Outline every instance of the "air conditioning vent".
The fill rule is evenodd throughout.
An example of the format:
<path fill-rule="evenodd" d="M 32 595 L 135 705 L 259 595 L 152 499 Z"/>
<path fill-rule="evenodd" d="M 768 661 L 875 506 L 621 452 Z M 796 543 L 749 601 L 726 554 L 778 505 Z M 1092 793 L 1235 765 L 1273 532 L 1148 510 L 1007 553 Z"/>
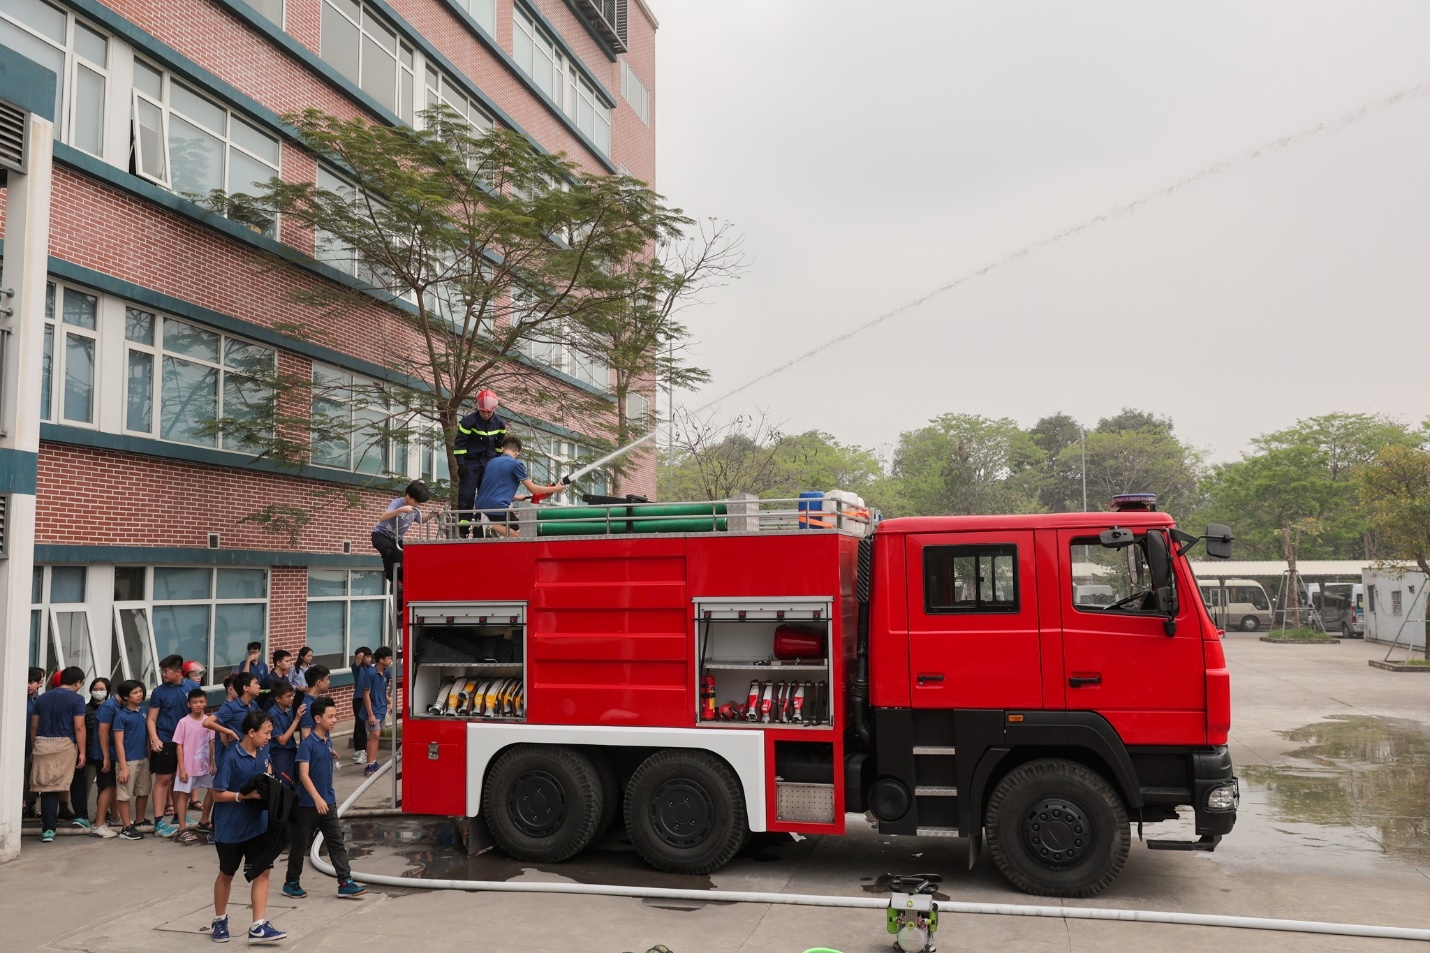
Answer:
<path fill-rule="evenodd" d="M 574 4 L 587 18 L 595 29 L 618 54 L 627 52 L 627 0 L 574 0 Z"/>
<path fill-rule="evenodd" d="M 26 173 L 25 152 L 25 136 L 27 125 L 27 112 L 8 102 L 0 100 L 0 167 L 20 173 Z"/>
<path fill-rule="evenodd" d="M 221 545 L 221 538 L 219 533 L 209 533 L 207 536 L 207 545 L 209 549 L 219 549 Z"/>

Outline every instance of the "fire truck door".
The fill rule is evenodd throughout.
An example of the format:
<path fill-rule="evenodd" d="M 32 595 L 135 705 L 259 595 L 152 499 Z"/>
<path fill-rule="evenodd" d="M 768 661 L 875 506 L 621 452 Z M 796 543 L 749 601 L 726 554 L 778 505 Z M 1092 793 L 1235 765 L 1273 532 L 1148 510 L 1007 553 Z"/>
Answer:
<path fill-rule="evenodd" d="M 911 534 L 907 541 L 909 644 L 913 708 L 1037 708 L 1042 706 L 1039 625 L 1032 531 L 999 532 Z"/>

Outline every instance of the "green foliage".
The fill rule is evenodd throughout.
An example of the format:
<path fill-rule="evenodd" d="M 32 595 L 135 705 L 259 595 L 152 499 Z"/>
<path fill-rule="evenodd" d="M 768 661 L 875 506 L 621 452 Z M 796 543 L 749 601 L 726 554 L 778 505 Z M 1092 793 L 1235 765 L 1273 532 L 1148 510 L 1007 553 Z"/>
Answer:
<path fill-rule="evenodd" d="M 994 419 L 968 414 L 947 414 L 931 420 L 928 426 L 901 434 L 894 455 L 890 474 L 894 484 L 876 495 L 888 515 L 909 515 L 1035 512 L 1041 507 L 1037 498 L 1038 472 L 1036 468 L 1044 457 L 1033 438 L 1009 418 Z"/>
<path fill-rule="evenodd" d="M 1383 447 L 1372 460 L 1361 468 L 1359 494 L 1368 519 L 1375 528 L 1390 557 L 1414 559 L 1422 571 L 1430 576 L 1430 421 L 1416 435 L 1418 444 L 1394 443 Z"/>

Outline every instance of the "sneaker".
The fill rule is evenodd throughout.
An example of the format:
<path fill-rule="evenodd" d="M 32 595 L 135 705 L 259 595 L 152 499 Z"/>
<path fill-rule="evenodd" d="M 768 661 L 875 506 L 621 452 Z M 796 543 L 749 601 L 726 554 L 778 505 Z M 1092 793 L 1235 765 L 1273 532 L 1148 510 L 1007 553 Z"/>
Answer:
<path fill-rule="evenodd" d="M 44 830 L 41 834 L 41 841 L 47 843 L 53 842 L 56 836 L 54 830 Z"/>
<path fill-rule="evenodd" d="M 362 765 L 367 763 L 367 757 L 365 753 L 361 751 L 359 752 L 355 752 L 352 758 L 354 764 Z"/>
<path fill-rule="evenodd" d="M 156 826 L 153 822 L 142 820 L 130 826 L 139 833 L 154 833 L 156 830 Z"/>
<path fill-rule="evenodd" d="M 307 897 L 307 893 L 298 882 L 285 882 L 282 887 L 282 896 L 299 899 Z"/>
<path fill-rule="evenodd" d="M 207 833 L 207 845 L 214 845 L 217 843 L 215 834 L 212 830 Z"/>
<path fill-rule="evenodd" d="M 228 919 L 227 915 L 212 920 L 211 929 L 211 939 L 215 942 L 228 942 L 230 939 Z"/>
<path fill-rule="evenodd" d="M 132 841 L 137 841 L 143 839 L 144 833 L 135 825 L 132 824 L 120 830 L 118 834 L 120 838 Z"/>
<path fill-rule="evenodd" d="M 369 763 L 364 770 L 364 776 L 369 777 L 375 774 L 381 767 L 381 761 L 374 761 Z"/>
<path fill-rule="evenodd" d="M 248 932 L 249 944 L 275 942 L 286 939 L 287 934 L 273 927 L 267 920 L 254 923 Z"/>
<path fill-rule="evenodd" d="M 92 822 L 87 818 L 77 817 L 70 823 L 73 827 L 85 830 L 88 830 L 92 828 Z"/>
<path fill-rule="evenodd" d="M 173 838 L 178 832 L 178 827 L 161 820 L 155 826 L 154 833 L 158 836 L 165 838 Z"/>
<path fill-rule="evenodd" d="M 367 892 L 367 888 L 350 879 L 339 883 L 338 894 L 339 898 L 356 898 L 362 896 Z"/>
<path fill-rule="evenodd" d="M 113 838 L 118 836 L 118 832 L 106 825 L 100 825 L 91 828 L 89 832 L 89 836 L 97 837 L 106 839 Z"/>

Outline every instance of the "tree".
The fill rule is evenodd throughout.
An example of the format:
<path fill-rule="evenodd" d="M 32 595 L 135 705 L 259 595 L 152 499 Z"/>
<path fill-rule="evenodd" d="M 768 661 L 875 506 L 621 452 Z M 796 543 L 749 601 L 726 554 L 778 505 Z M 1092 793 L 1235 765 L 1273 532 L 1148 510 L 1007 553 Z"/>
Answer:
<path fill-rule="evenodd" d="M 774 456 L 775 472 L 772 485 L 761 494 L 770 498 L 793 499 L 802 491 L 836 489 L 850 491 L 868 499 L 883 474 L 879 461 L 872 452 L 862 447 L 842 444 L 829 434 L 812 430 L 798 435 L 786 436 L 781 440 Z"/>
<path fill-rule="evenodd" d="M 237 219 L 260 221 L 275 214 L 314 233 L 317 257 L 358 278 L 359 289 L 335 282 L 308 283 L 294 299 L 326 316 L 355 321 L 384 351 L 388 379 L 374 384 L 279 372 L 255 376 L 256 385 L 278 395 L 273 411 L 213 421 L 215 430 L 238 435 L 246 449 L 286 465 L 303 465 L 314 451 L 335 442 L 360 440 L 375 445 L 440 437 L 452 473 L 455 426 L 481 387 L 498 389 L 506 405 L 563 422 L 584 434 L 630 437 L 654 421 L 621 421 L 623 407 L 612 404 L 603 370 L 610 365 L 623 393 L 653 371 L 648 345 L 665 344 L 665 362 L 653 366 L 698 382 L 703 374 L 671 356 L 688 331 L 672 319 L 680 304 L 704 285 L 699 267 L 691 274 L 688 249 L 670 265 L 663 253 L 682 244 L 690 220 L 630 177 L 587 174 L 563 157 L 537 153 L 521 135 L 500 128 L 480 134 L 445 106 L 423 112 L 423 129 L 335 118 L 313 109 L 285 117 L 306 150 L 350 179 L 341 188 L 271 179 L 262 197 L 211 195 L 213 206 Z M 556 384 L 542 366 L 564 352 L 574 373 L 588 373 L 595 390 Z M 259 521 L 301 526 L 305 515 L 290 507 L 258 515 Z M 315 337 L 319 332 L 299 322 L 282 328 L 297 337 Z M 374 298 L 392 303 L 383 321 L 373 315 Z"/>
<path fill-rule="evenodd" d="M 968 414 L 946 414 L 934 419 L 926 427 L 902 433 L 894 454 L 891 470 L 896 492 L 889 494 L 885 504 L 891 515 L 910 515 L 1032 512 L 1039 508 L 1035 487 L 1041 453 L 1031 437 L 1008 418 L 994 419 Z"/>
<path fill-rule="evenodd" d="M 1051 512 L 1069 512 L 1083 510 L 1083 465 L 1081 451 L 1083 428 L 1079 422 L 1064 413 L 1059 412 L 1042 418 L 1029 430 L 1029 435 L 1043 456 L 1038 494 L 1042 507 Z M 1076 455 L 1063 452 L 1077 448 Z"/>
<path fill-rule="evenodd" d="M 763 411 L 717 423 L 710 417 L 701 418 L 688 413 L 677 413 L 673 421 L 674 447 L 661 461 L 658 473 L 658 495 L 664 500 L 723 500 L 741 492 L 768 496 L 781 474 L 776 458 L 785 437 Z"/>
<path fill-rule="evenodd" d="M 1383 544 L 1394 557 L 1413 559 L 1424 573 L 1430 578 L 1430 421 L 1421 428 L 1419 446 L 1395 443 L 1383 447 L 1359 474 L 1360 497 Z"/>

